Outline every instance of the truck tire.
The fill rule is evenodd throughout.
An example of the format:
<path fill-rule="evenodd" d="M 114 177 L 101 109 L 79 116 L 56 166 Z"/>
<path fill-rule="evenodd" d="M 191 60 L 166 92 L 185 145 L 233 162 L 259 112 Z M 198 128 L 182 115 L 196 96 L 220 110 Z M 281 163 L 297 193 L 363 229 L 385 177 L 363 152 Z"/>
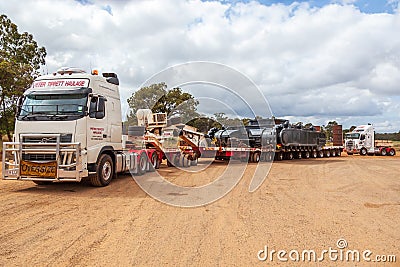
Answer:
<path fill-rule="evenodd" d="M 309 159 L 310 157 L 310 152 L 309 151 L 305 151 L 304 153 L 304 157 L 305 159 Z"/>
<path fill-rule="evenodd" d="M 297 159 L 302 159 L 302 152 L 300 151 L 296 153 L 297 158 L 296 156 Z"/>
<path fill-rule="evenodd" d="M 156 171 L 154 170 L 160 168 L 156 166 L 159 165 L 158 156 L 156 152 L 155 152 L 151 154 L 151 158 L 150 161 L 151 165 L 149 171 L 151 172 L 155 172 L 153 171 Z"/>
<path fill-rule="evenodd" d="M 340 149 L 337 149 L 336 152 L 336 156 L 339 157 L 341 156 L 341 152 Z"/>
<path fill-rule="evenodd" d="M 394 149 L 392 148 L 389 150 L 389 154 L 387 155 L 391 156 L 394 156 L 396 153 Z"/>
<path fill-rule="evenodd" d="M 92 175 L 90 179 L 92 185 L 97 187 L 106 186 L 110 183 L 113 177 L 113 174 L 114 170 L 112 158 L 107 154 L 102 154 L 99 159 L 97 164 L 96 171 L 96 175 Z"/>
<path fill-rule="evenodd" d="M 294 159 L 294 155 L 293 152 L 288 152 L 287 155 L 286 154 L 288 160 L 293 160 Z"/>
<path fill-rule="evenodd" d="M 367 155 L 367 149 L 365 148 L 361 148 L 360 153 L 360 155 L 364 156 Z"/>
<path fill-rule="evenodd" d="M 147 154 L 143 152 L 143 153 L 140 154 L 139 162 L 138 167 L 138 175 L 143 175 L 147 170 L 147 165 L 148 161 L 147 158 L 148 160 Z"/>
<path fill-rule="evenodd" d="M 387 155 L 387 151 L 386 148 L 382 148 L 381 151 L 381 153 L 379 153 L 383 156 L 386 156 Z"/>
<path fill-rule="evenodd" d="M 336 150 L 332 150 L 331 152 L 331 156 L 334 157 L 336 157 Z"/>
<path fill-rule="evenodd" d="M 319 152 L 318 150 L 318 156 L 319 158 L 323 158 L 324 157 L 324 153 L 321 149 Z"/>

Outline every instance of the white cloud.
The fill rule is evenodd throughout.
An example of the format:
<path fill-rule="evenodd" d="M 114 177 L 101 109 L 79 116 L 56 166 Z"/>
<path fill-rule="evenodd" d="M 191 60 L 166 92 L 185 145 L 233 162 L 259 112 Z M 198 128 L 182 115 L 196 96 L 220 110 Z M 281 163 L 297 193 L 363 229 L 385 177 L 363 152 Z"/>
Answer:
<path fill-rule="evenodd" d="M 32 32 L 36 40 L 48 50 L 47 69 L 51 72 L 62 66 L 75 66 L 117 72 L 121 81 L 122 97 L 126 99 L 143 82 L 152 75 L 168 66 L 188 61 L 201 60 L 214 61 L 230 65 L 252 78 L 269 100 L 275 114 L 288 115 L 308 121 L 315 119 L 321 125 L 334 118 L 342 120 L 345 126 L 377 120 L 382 130 L 396 131 L 400 129 L 400 109 L 399 105 L 400 85 L 400 13 L 390 14 L 365 14 L 351 4 L 356 1 L 345 0 L 319 8 L 312 7 L 306 3 L 278 4 L 267 6 L 254 2 L 234 4 L 196 0 L 184 1 L 94 1 L 85 5 L 70 1 L 42 1 L 3 2 L 2 9 L 22 30 Z M 388 0 L 389 5 L 398 5 L 398 1 Z"/>

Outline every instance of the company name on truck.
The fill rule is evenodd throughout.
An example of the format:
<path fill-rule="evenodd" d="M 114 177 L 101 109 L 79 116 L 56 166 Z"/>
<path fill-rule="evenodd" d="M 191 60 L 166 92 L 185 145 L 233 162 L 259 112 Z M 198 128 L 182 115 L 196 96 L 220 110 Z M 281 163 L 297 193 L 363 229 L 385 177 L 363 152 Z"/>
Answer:
<path fill-rule="evenodd" d="M 89 83 L 89 80 L 85 79 L 59 79 L 57 80 L 50 80 L 36 81 L 32 84 L 32 88 L 49 88 L 47 87 L 54 88 L 61 87 L 66 88 L 64 87 L 70 88 L 83 87 L 88 87 Z"/>

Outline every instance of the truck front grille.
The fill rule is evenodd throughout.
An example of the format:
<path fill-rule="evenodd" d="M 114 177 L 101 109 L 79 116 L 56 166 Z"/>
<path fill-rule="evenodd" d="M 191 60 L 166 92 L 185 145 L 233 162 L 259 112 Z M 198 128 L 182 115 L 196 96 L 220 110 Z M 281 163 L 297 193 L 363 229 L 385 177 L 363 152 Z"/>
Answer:
<path fill-rule="evenodd" d="M 31 136 L 27 137 L 23 137 L 22 139 L 23 143 L 56 143 L 57 139 L 56 137 L 42 137 Z M 71 143 L 72 141 L 72 134 L 61 134 L 60 138 L 60 142 L 63 143 Z"/>
<path fill-rule="evenodd" d="M 22 158 L 23 160 L 32 161 L 52 161 L 56 160 L 56 154 L 22 154 Z"/>

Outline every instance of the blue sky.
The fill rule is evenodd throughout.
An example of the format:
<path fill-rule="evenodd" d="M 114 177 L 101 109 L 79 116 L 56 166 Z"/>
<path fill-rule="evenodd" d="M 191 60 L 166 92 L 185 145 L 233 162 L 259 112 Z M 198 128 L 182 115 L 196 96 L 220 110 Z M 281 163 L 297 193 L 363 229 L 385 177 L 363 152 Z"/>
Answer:
<path fill-rule="evenodd" d="M 303 0 L 294 1 L 288 0 L 282 0 L 278 1 L 274 0 L 258 0 L 257 2 L 267 5 L 277 4 L 281 3 L 286 5 L 290 5 L 294 2 L 307 2 L 310 6 L 321 7 L 331 3 L 337 3 L 344 4 L 346 3 L 351 4 L 351 3 L 355 6 L 361 11 L 365 13 L 395 13 L 395 5 L 392 4 L 399 2 L 397 1 L 375 0 L 357 0 L 353 1 L 349 0 L 345 1 L 336 0 L 313 0 L 309 1 Z M 249 0 L 227 0 L 220 2 L 229 3 L 235 3 L 242 2 L 246 3 L 251 1 Z"/>

